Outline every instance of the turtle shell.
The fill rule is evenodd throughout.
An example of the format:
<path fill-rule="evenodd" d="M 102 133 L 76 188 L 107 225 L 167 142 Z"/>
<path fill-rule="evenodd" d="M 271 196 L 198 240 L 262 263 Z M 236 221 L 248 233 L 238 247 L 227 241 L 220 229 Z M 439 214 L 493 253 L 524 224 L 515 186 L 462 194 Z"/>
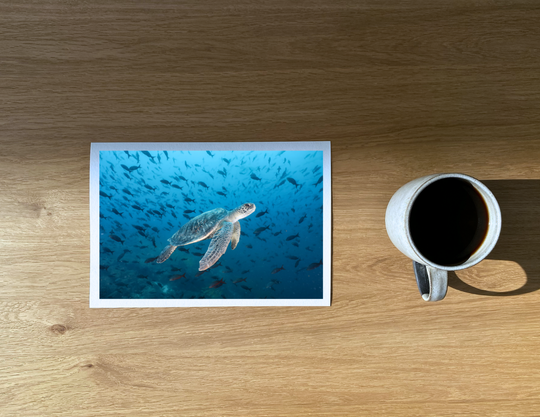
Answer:
<path fill-rule="evenodd" d="M 209 237 L 217 230 L 221 227 L 221 221 L 228 216 L 229 212 L 222 208 L 217 208 L 201 214 L 195 217 L 181 227 L 169 240 L 170 244 L 176 246 L 181 246 L 203 240 Z"/>

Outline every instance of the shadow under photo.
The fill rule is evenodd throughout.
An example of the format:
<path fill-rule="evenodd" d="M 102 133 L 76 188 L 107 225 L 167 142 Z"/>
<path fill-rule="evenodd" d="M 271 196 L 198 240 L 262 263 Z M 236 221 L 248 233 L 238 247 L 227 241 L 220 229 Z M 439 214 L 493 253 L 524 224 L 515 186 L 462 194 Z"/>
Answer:
<path fill-rule="evenodd" d="M 513 296 L 532 292 L 540 289 L 540 257 L 539 253 L 540 245 L 540 180 L 481 180 L 492 192 L 497 200 L 501 209 L 502 221 L 501 234 L 495 247 L 488 257 L 478 264 L 470 268 L 448 273 L 448 286 L 460 291 L 474 294 L 490 296 Z"/>

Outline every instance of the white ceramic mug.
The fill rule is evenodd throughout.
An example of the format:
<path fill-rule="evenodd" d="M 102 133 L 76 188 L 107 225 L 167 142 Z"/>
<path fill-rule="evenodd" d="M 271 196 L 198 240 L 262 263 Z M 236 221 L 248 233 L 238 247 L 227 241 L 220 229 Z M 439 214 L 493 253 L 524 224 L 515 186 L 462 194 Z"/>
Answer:
<path fill-rule="evenodd" d="M 413 266 L 418 286 L 423 299 L 427 301 L 438 301 L 445 297 L 447 290 L 447 279 L 448 271 L 455 271 L 470 267 L 478 263 L 486 257 L 494 247 L 500 234 L 501 226 L 501 212 L 497 201 L 489 189 L 477 179 L 463 174 L 453 173 L 443 173 L 425 176 L 415 179 L 404 185 L 393 195 L 387 207 L 385 220 L 387 232 L 393 244 L 404 254 L 413 260 Z M 458 264 L 446 265 L 436 263 L 429 259 L 419 250 L 412 237 L 410 223 L 412 209 L 416 200 L 426 188 L 438 181 L 449 178 L 461 179 L 471 185 L 481 197 L 487 210 L 487 222 L 485 235 L 479 245 L 469 257 Z M 445 236 L 432 236 L 433 240 L 445 239 Z M 434 200 L 433 211 L 438 206 Z M 428 194 L 424 194 L 423 201 L 425 199 Z"/>

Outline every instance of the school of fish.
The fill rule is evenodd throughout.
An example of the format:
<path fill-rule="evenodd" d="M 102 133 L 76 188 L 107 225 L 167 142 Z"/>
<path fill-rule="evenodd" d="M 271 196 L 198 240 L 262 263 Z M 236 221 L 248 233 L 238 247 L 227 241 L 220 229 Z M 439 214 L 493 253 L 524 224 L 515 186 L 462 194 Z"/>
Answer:
<path fill-rule="evenodd" d="M 323 218 L 323 185 L 322 152 L 318 151 L 100 151 L 100 297 L 110 299 L 175 299 L 225 298 L 229 299 L 256 298 L 271 298 L 307 299 L 322 298 Z M 229 248 L 219 261 L 207 270 L 198 272 L 198 262 L 207 250 L 210 240 L 204 240 L 178 248 L 164 265 L 155 262 L 167 240 L 185 223 L 202 213 L 217 208 L 232 209 L 247 201 L 252 201 L 257 207 L 255 212 L 241 221 L 241 233 L 238 245 L 234 251 Z"/>

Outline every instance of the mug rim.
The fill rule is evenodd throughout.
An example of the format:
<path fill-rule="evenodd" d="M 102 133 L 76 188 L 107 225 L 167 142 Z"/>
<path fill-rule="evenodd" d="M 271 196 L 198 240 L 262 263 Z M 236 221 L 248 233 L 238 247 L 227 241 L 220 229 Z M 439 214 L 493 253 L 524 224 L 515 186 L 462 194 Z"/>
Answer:
<path fill-rule="evenodd" d="M 468 268 L 477 264 L 487 257 L 495 246 L 499 238 L 501 229 L 501 212 L 498 202 L 492 192 L 481 182 L 475 178 L 465 174 L 455 173 L 443 173 L 439 174 L 434 174 L 418 187 L 408 202 L 405 212 L 406 236 L 408 242 L 414 253 L 424 265 L 430 266 L 442 270 L 451 271 L 455 271 Z M 487 200 L 486 195 L 492 204 L 492 208 L 485 201 L 488 212 L 488 227 L 484 241 L 471 255 L 466 261 L 458 265 L 448 266 L 438 264 L 431 261 L 421 254 L 414 243 L 410 233 L 409 220 L 411 209 L 416 199 L 426 187 L 435 182 L 445 178 L 459 178 L 467 181 L 481 191 L 481 195 L 484 200 Z M 485 238 L 491 230 L 493 234 L 489 241 Z M 492 222 L 491 216 L 495 217 Z M 474 259 L 476 254 L 478 259 Z M 481 252 L 481 256 L 478 256 Z"/>

